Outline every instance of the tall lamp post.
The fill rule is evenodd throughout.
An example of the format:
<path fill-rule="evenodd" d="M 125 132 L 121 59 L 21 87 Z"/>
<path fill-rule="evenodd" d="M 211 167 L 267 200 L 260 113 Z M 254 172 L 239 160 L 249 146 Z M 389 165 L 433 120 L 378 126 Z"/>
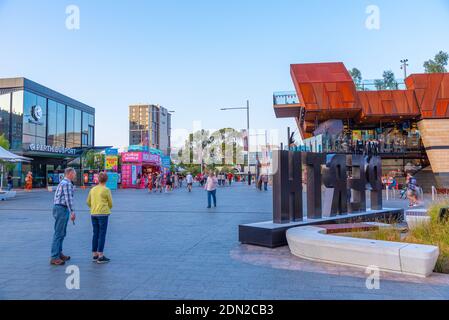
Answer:
<path fill-rule="evenodd" d="M 247 129 L 248 149 L 248 153 L 247 157 L 248 165 L 248 185 L 251 185 L 251 181 L 250 176 L 251 178 L 250 163 L 250 159 L 249 142 L 250 136 L 249 132 L 250 128 L 250 102 L 251 101 L 247 100 L 247 106 L 245 107 L 227 108 L 223 108 L 219 109 L 222 111 L 237 110 L 246 110 L 247 112 Z"/>
<path fill-rule="evenodd" d="M 407 77 L 407 66 L 409 66 L 408 61 L 410 60 L 406 59 L 402 59 L 401 61 L 400 59 L 401 65 L 401 70 L 404 70 L 404 81 Z"/>

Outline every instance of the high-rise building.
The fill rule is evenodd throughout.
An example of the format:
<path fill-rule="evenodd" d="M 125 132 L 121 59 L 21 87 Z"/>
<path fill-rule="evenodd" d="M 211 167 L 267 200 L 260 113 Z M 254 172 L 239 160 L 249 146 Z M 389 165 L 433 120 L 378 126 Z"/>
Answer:
<path fill-rule="evenodd" d="M 171 115 L 166 108 L 158 105 L 142 104 L 138 104 L 129 106 L 129 145 L 140 145 L 160 149 L 164 154 L 169 155 L 171 150 Z"/>

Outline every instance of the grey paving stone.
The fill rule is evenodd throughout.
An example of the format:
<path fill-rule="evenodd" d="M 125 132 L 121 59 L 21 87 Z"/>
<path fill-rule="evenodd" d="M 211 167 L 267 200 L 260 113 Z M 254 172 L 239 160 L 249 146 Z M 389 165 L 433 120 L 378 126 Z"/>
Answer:
<path fill-rule="evenodd" d="M 65 267 L 53 267 L 49 265 L 49 255 L 52 233 L 53 220 L 51 216 L 51 193 L 45 192 L 20 193 L 16 199 L 0 203 L 0 299 L 122 299 L 135 300 L 176 299 L 224 299 L 228 300 L 255 299 L 420 299 L 449 298 L 449 286 L 388 281 L 382 282 L 382 290 L 367 293 L 363 278 L 311 272 L 278 269 L 265 265 L 258 266 L 233 259 L 230 252 L 238 247 L 238 224 L 271 220 L 271 193 L 259 192 L 245 185 L 236 185 L 218 190 L 219 205 L 217 209 L 207 210 L 205 192 L 197 187 L 191 195 L 184 190 L 178 190 L 170 194 L 149 194 L 145 191 L 121 190 L 113 193 L 114 207 L 110 222 L 105 252 L 112 260 L 110 265 L 98 266 L 90 261 L 91 226 L 89 213 L 85 203 L 87 191 L 77 190 L 75 198 L 78 220 L 75 226 L 69 224 L 67 237 L 64 244 L 64 252 L 73 256 L 69 264 L 79 266 L 81 275 L 81 290 L 68 290 L 65 286 Z M 405 206 L 405 202 L 396 200 L 387 204 L 391 206 Z"/>

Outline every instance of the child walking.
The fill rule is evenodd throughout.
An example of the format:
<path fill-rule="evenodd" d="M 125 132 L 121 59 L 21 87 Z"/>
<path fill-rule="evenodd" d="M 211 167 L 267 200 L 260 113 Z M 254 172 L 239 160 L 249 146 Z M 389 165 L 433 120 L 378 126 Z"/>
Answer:
<path fill-rule="evenodd" d="M 99 184 L 90 190 L 87 200 L 87 204 L 91 211 L 91 218 L 93 229 L 92 249 L 93 261 L 99 264 L 107 263 L 111 261 L 104 254 L 105 242 L 109 218 L 113 204 L 112 201 L 112 195 L 110 189 L 105 186 L 109 176 L 104 172 L 99 173 Z"/>

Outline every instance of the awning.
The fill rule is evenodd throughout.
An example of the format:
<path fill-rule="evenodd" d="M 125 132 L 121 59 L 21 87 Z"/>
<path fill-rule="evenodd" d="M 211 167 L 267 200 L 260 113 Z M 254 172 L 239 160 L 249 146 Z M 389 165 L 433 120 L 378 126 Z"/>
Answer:
<path fill-rule="evenodd" d="M 9 162 L 29 162 L 33 160 L 33 159 L 17 155 L 8 151 L 2 147 L 0 145 L 0 160 L 6 161 Z"/>

